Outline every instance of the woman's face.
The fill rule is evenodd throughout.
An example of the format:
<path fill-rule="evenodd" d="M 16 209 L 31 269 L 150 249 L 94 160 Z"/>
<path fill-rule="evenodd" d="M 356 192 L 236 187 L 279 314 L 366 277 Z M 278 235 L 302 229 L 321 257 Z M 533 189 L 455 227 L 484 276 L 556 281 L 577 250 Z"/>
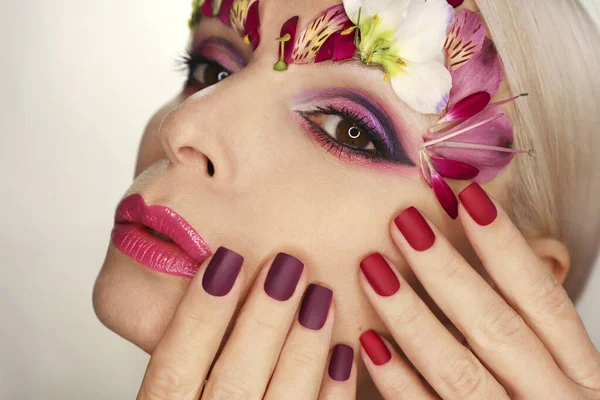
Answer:
<path fill-rule="evenodd" d="M 282 24 L 290 17 L 299 14 L 301 28 L 337 0 L 260 0 L 261 44 L 254 52 L 231 28 L 216 19 L 203 19 L 193 36 L 191 74 L 185 88 L 152 117 L 143 135 L 137 161 L 136 178 L 126 195 L 140 194 L 148 205 L 169 206 L 196 230 L 213 252 L 222 245 L 244 255 L 247 274 L 253 278 L 260 267 L 282 250 L 304 261 L 311 280 L 333 288 L 337 319 L 333 341 L 354 344 L 366 328 L 384 329 L 359 288 L 357 267 L 363 258 L 376 250 L 395 262 L 405 277 L 444 321 L 390 240 L 388 227 L 394 216 L 409 206 L 417 206 L 439 227 L 474 267 L 479 268 L 458 223 L 445 214 L 416 167 L 421 136 L 432 124 L 431 118 L 412 111 L 398 99 L 379 68 L 367 67 L 355 60 L 291 66 L 285 73 L 272 69 L 278 58 L 278 38 Z M 99 318 L 111 329 L 148 352 L 154 349 L 191 279 L 149 269 L 123 253 L 111 243 L 95 288 L 94 305 Z M 503 174 L 489 190 L 497 199 L 509 176 Z"/>

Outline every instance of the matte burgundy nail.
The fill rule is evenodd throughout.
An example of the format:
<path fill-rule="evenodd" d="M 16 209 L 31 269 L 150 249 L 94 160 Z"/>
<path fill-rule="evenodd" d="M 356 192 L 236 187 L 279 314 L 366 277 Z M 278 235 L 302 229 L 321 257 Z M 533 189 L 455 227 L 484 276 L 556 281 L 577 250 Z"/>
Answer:
<path fill-rule="evenodd" d="M 334 348 L 331 357 L 328 369 L 328 373 L 331 379 L 341 382 L 348 380 L 351 374 L 354 350 L 349 346 L 342 344 L 337 344 Z"/>
<path fill-rule="evenodd" d="M 494 222 L 498 214 L 497 209 L 485 191 L 478 184 L 474 182 L 465 189 L 459 194 L 459 199 L 469 214 L 476 223 L 482 226 L 486 226 Z"/>
<path fill-rule="evenodd" d="M 386 364 L 391 358 L 391 354 L 384 342 L 376 332 L 371 329 L 360 336 L 360 341 L 367 354 L 373 363 L 378 366 Z"/>
<path fill-rule="evenodd" d="M 382 255 L 378 253 L 374 253 L 367 257 L 361 262 L 360 267 L 367 280 L 376 293 L 382 296 L 388 297 L 396 293 L 400 287 L 400 283 L 396 276 L 387 262 Z"/>
<path fill-rule="evenodd" d="M 244 259 L 242 256 L 224 247 L 219 247 L 213 256 L 206 270 L 202 280 L 202 286 L 206 292 L 214 296 L 221 297 L 227 295 L 233 287 L 242 266 Z"/>
<path fill-rule="evenodd" d="M 435 242 L 435 235 L 427 222 L 418 210 L 414 207 L 410 207 L 395 218 L 394 222 L 409 244 L 417 251 L 425 251 L 432 247 Z"/>
<path fill-rule="evenodd" d="M 301 261 L 290 255 L 283 253 L 279 253 L 274 260 L 267 275 L 264 285 L 265 292 L 272 298 L 279 301 L 286 301 L 293 295 L 302 273 L 304 265 Z"/>
<path fill-rule="evenodd" d="M 331 290 L 322 286 L 314 284 L 310 284 L 306 291 L 300 308 L 298 319 L 301 325 L 312 330 L 318 330 L 322 328 L 326 322 L 333 294 Z"/>

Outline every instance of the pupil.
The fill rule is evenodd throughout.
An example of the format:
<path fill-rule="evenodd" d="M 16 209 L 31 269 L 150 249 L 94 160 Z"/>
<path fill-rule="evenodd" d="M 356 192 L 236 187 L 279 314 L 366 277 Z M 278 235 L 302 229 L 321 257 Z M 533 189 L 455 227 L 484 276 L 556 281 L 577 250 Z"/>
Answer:
<path fill-rule="evenodd" d="M 337 140 L 349 146 L 361 149 L 366 148 L 371 142 L 367 134 L 366 134 L 350 120 L 344 119 L 339 122 L 339 123 L 336 129 L 336 136 Z"/>
<path fill-rule="evenodd" d="M 219 64 L 208 64 L 204 72 L 204 84 L 209 86 L 215 84 L 229 76 L 229 72 L 223 69 Z"/>

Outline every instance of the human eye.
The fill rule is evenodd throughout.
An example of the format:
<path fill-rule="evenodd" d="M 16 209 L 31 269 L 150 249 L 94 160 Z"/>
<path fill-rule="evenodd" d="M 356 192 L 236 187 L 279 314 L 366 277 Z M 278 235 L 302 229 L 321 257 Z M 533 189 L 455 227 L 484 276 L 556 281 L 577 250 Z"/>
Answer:
<path fill-rule="evenodd" d="M 234 46 L 222 38 L 212 37 L 202 42 L 182 58 L 181 62 L 187 75 L 184 91 L 189 95 L 208 87 L 216 84 L 242 69 L 245 65 L 244 59 L 237 51 Z"/>
<path fill-rule="evenodd" d="M 313 138 L 327 150 L 340 158 L 351 161 L 357 158 L 369 161 L 395 163 L 409 165 L 415 165 L 408 156 L 398 136 L 394 130 L 388 118 L 375 106 L 370 103 L 366 98 L 354 94 L 347 96 L 339 96 L 316 101 L 317 105 L 296 111 L 301 118 L 301 123 L 309 132 Z"/>

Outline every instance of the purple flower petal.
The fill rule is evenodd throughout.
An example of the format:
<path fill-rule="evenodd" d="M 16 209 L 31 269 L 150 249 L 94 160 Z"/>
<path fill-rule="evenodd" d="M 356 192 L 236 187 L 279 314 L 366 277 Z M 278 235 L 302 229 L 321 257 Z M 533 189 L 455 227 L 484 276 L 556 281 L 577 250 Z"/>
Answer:
<path fill-rule="evenodd" d="M 453 85 L 450 95 L 450 101 L 449 108 L 453 108 L 456 103 L 475 93 L 485 91 L 489 93 L 491 97 L 494 97 L 498 91 L 501 83 L 504 78 L 504 73 L 500 58 L 492 41 L 486 38 L 483 45 L 482 50 L 463 66 L 452 73 Z"/>
<path fill-rule="evenodd" d="M 336 35 L 336 39 L 332 59 L 332 61 L 338 61 L 348 59 L 353 57 L 356 52 L 356 49 L 354 41 L 355 34 L 353 32 L 349 34 L 343 34 L 341 33 L 353 26 L 353 22 L 349 21 L 342 27 L 340 33 Z"/>
<path fill-rule="evenodd" d="M 244 35 L 247 35 L 254 51 L 257 48 L 260 41 L 259 27 L 260 23 L 259 16 L 259 1 L 256 1 L 249 6 L 246 22 Z"/>
<path fill-rule="evenodd" d="M 442 176 L 434 171 L 432 175 L 432 182 L 433 190 L 439 202 L 447 213 L 452 219 L 456 219 L 458 216 L 458 202 L 454 193 L 450 187 L 445 181 Z"/>
<path fill-rule="evenodd" d="M 290 39 L 284 45 L 284 62 L 289 65 L 292 59 L 295 40 L 297 31 L 297 27 L 299 18 L 298 16 L 294 16 L 286 21 L 282 27 L 280 33 L 280 37 L 282 37 L 289 33 Z M 279 51 L 279 58 L 281 58 L 281 48 Z"/>
<path fill-rule="evenodd" d="M 329 36 L 323 44 L 318 51 L 314 60 L 315 63 L 317 63 L 331 59 L 333 55 L 336 41 L 336 37 L 341 33 L 337 32 Z"/>
<path fill-rule="evenodd" d="M 429 186 L 432 187 L 431 174 L 431 168 L 428 162 L 425 161 L 424 157 L 427 157 L 421 153 L 420 171 L 424 179 Z"/>
<path fill-rule="evenodd" d="M 449 68 L 452 72 L 464 66 L 471 58 L 481 50 L 485 37 L 485 30 L 483 20 L 479 14 L 464 8 L 456 17 L 449 29 L 444 47 L 448 57 Z"/>
<path fill-rule="evenodd" d="M 234 0 L 223 0 L 221 4 L 221 7 L 219 13 L 219 17 L 223 24 L 230 26 L 230 13 Z"/>
<path fill-rule="evenodd" d="M 480 171 L 475 167 L 469 164 L 457 161 L 433 156 L 429 156 L 435 168 L 440 175 L 446 178 L 461 180 L 470 180 L 476 178 Z"/>
<path fill-rule="evenodd" d="M 511 149 L 513 142 L 513 126 L 510 120 L 498 107 L 491 105 L 474 117 L 441 134 L 425 134 L 424 138 L 426 142 L 448 135 L 491 118 L 498 115 L 500 116 L 494 120 L 463 134 L 429 147 L 430 153 L 450 160 L 463 162 L 479 169 L 480 173 L 474 180 L 479 183 L 484 183 L 492 179 L 508 165 L 517 152 Z"/>
<path fill-rule="evenodd" d="M 443 123 L 464 120 L 471 118 L 486 108 L 492 98 L 489 93 L 485 91 L 482 92 L 478 92 L 464 98 L 452 106 L 448 112 L 438 123 Z"/>

